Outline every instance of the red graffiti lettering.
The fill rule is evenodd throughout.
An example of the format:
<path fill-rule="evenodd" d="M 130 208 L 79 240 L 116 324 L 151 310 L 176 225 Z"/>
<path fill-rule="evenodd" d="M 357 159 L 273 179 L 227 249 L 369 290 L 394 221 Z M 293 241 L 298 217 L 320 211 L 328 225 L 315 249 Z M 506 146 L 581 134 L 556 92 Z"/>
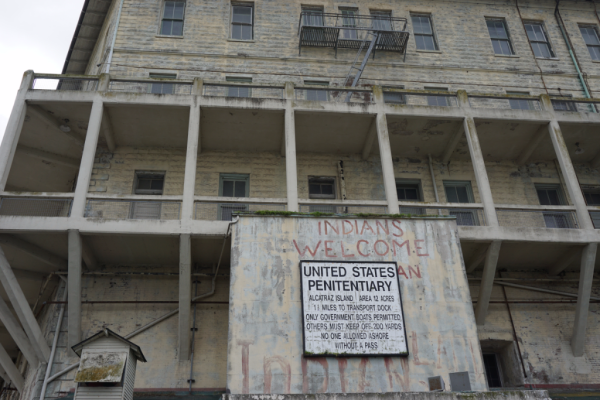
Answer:
<path fill-rule="evenodd" d="M 409 391 L 409 374 L 408 363 L 405 358 L 401 358 L 400 361 L 402 365 L 402 377 L 400 374 L 394 367 L 393 359 L 390 357 L 384 357 L 384 363 L 387 371 L 390 389 L 390 391 L 394 391 L 393 379 L 395 376 L 395 379 L 400 386 L 403 391 Z"/>
<path fill-rule="evenodd" d="M 429 254 L 425 253 L 421 253 L 420 250 L 423 250 L 423 247 L 419 246 L 418 243 L 419 242 L 425 242 L 425 240 L 419 239 L 420 240 L 415 240 L 415 244 L 417 256 L 421 256 L 421 257 L 425 256 L 429 256 Z"/>
<path fill-rule="evenodd" d="M 346 387 L 346 383 L 345 372 L 348 364 L 348 360 L 345 358 L 338 358 L 338 367 L 340 376 L 340 380 L 341 388 L 342 393 L 346 393 L 347 388 Z"/>
<path fill-rule="evenodd" d="M 272 363 L 277 363 L 280 367 L 285 376 L 284 389 L 286 393 L 290 393 L 291 381 L 291 369 L 290 365 L 286 359 L 280 356 L 274 356 L 270 357 L 264 357 L 264 388 L 263 390 L 264 394 L 271 394 L 272 379 L 273 377 L 271 367 Z"/>
<path fill-rule="evenodd" d="M 345 253 L 344 244 L 345 243 L 341 242 L 341 247 L 342 257 L 353 257 L 356 255 L 352 254 L 347 254 Z"/>
<path fill-rule="evenodd" d="M 321 234 L 321 223 L 319 220 L 318 225 L 318 230 L 320 236 Z"/>
<path fill-rule="evenodd" d="M 325 248 L 325 256 L 328 257 L 334 257 L 336 256 L 334 252 L 334 254 L 330 254 L 330 251 L 333 251 L 333 248 L 329 247 L 329 243 L 330 244 L 334 242 L 330 240 L 331 241 L 326 241 L 324 242 Z"/>
<path fill-rule="evenodd" d="M 362 236 L 365 230 L 366 229 L 370 230 L 372 234 L 375 234 L 375 232 L 369 224 L 367 220 L 363 221 L 363 224 L 360 235 L 361 234 Z"/>
<path fill-rule="evenodd" d="M 392 248 L 394 256 L 396 256 L 396 247 L 397 245 L 400 249 L 401 248 L 406 245 L 407 254 L 410 256 L 410 245 L 408 240 L 405 241 L 401 244 L 400 244 L 394 240 L 392 240 Z"/>
<path fill-rule="evenodd" d="M 389 252 L 389 246 L 386 242 L 382 240 L 379 240 L 375 242 L 374 247 L 374 251 L 380 256 L 384 256 L 388 254 Z M 386 246 L 385 252 L 381 253 L 378 251 L 377 246 L 380 243 Z"/>
<path fill-rule="evenodd" d="M 400 233 L 399 234 L 393 233 L 393 236 L 399 237 L 403 236 L 404 232 L 400 226 L 401 221 L 394 220 L 393 219 L 392 224 Z"/>
<path fill-rule="evenodd" d="M 356 232 L 357 235 L 359 232 L 358 228 L 358 224 L 357 220 L 354 220 L 355 224 Z"/>
<path fill-rule="evenodd" d="M 345 235 L 347 235 L 353 232 L 353 226 L 351 222 L 352 221 L 345 220 L 343 221 L 342 222 L 342 233 Z M 346 229 L 346 224 L 349 224 L 349 229 L 347 232 Z"/>
<path fill-rule="evenodd" d="M 406 279 L 410 279 L 404 270 L 402 266 L 399 265 L 398 268 L 398 275 L 403 275 Z"/>
<path fill-rule="evenodd" d="M 329 366 L 326 358 L 322 357 L 308 359 L 303 357 L 302 360 L 303 384 L 303 393 L 309 393 L 309 382 L 308 365 L 308 361 L 320 364 L 324 371 L 324 379 L 321 388 L 315 393 L 326 393 L 328 389 L 329 377 Z M 316 375 L 321 375 L 320 373 Z"/>
<path fill-rule="evenodd" d="M 430 364 L 426 361 L 421 361 L 419 360 L 418 349 L 417 335 L 415 331 L 412 331 L 412 350 L 413 360 L 415 365 L 428 365 Z"/>
<path fill-rule="evenodd" d="M 237 341 L 238 345 L 242 346 L 242 373 L 243 377 L 242 384 L 242 394 L 249 394 L 249 345 L 253 344 L 253 342 L 245 341 Z"/>
<path fill-rule="evenodd" d="M 295 240 L 293 240 L 293 243 L 296 248 L 298 252 L 301 257 L 304 257 L 307 250 L 313 257 L 315 256 L 321 243 L 321 241 L 318 242 L 313 252 L 312 250 L 311 250 L 307 244 L 303 250 L 301 250 Z"/>
<path fill-rule="evenodd" d="M 412 266 L 409 265 L 408 268 L 411 279 L 412 279 L 413 273 L 419 278 L 421 278 L 421 275 L 420 268 L 418 265 L 414 267 L 416 267 L 416 271 L 414 270 Z"/>
<path fill-rule="evenodd" d="M 389 235 L 390 232 L 389 231 L 388 221 L 386 220 L 384 221 L 385 227 L 379 222 L 381 221 L 376 221 L 377 233 L 380 234 L 380 229 Z"/>
<path fill-rule="evenodd" d="M 325 222 L 324 227 L 325 231 L 325 235 L 329 234 L 328 233 L 328 228 L 327 230 L 328 225 L 336 234 L 339 234 L 339 229 L 337 225 L 337 221 L 333 223 L 336 225 L 332 225 L 330 222 L 326 221 Z"/>
<path fill-rule="evenodd" d="M 369 358 L 363 357 L 360 362 L 359 367 L 360 374 L 358 386 L 358 390 L 359 394 L 364 392 L 366 387 L 371 385 L 370 384 L 366 378 L 366 370 L 369 362 Z"/>
<path fill-rule="evenodd" d="M 357 243 L 357 250 L 360 255 L 364 257 L 366 257 L 368 256 L 368 252 L 367 254 L 363 254 L 360 249 L 360 245 L 362 241 L 368 245 L 368 241 L 364 240 L 359 240 Z"/>

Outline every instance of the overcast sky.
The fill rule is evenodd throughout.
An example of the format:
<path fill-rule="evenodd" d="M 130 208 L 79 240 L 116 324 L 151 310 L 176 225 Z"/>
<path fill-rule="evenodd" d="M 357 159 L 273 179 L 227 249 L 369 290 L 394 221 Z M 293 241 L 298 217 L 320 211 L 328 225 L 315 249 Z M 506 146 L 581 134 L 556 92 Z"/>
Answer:
<path fill-rule="evenodd" d="M 65 58 L 80 15 L 84 0 L 19 0 L 17 1 L 2 1 L 2 9 L 0 16 L 0 139 L 4 134 L 5 130 L 21 80 L 23 72 L 29 69 L 42 73 L 61 73 Z"/>

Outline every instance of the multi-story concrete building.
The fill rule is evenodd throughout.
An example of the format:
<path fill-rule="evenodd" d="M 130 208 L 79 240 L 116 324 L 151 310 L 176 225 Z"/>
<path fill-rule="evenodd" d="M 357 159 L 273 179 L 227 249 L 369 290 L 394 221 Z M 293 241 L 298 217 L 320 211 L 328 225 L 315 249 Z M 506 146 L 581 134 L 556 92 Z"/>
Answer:
<path fill-rule="evenodd" d="M 600 391 L 600 313 L 596 254 L 600 223 L 600 23 L 597 0 L 372 0 L 253 0 L 86 0 L 61 75 L 25 72 L 0 149 L 0 280 L 5 291 L 0 302 L 1 338 L 0 358 L 6 398 L 37 399 L 72 395 L 79 358 L 70 348 L 106 327 L 139 345 L 149 362 L 138 365 L 134 392 L 202 396 L 257 394 L 424 392 L 430 389 L 429 377 L 442 376 L 448 390 L 458 390 L 452 372 L 467 372 L 469 387 L 478 392 L 496 388 L 549 389 L 554 399 L 585 392 L 591 398 Z M 334 358 L 330 352 L 313 359 L 303 344 L 299 261 L 322 260 L 396 262 L 404 314 L 406 352 Z M 266 211 L 252 216 L 234 217 L 236 211 Z M 405 232 L 411 239 L 397 241 Z"/>

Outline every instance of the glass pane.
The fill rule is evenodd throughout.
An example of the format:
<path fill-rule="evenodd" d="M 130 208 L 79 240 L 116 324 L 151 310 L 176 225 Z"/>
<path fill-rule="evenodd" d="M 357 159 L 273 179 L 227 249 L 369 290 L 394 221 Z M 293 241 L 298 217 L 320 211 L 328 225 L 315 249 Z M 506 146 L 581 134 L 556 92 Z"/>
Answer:
<path fill-rule="evenodd" d="M 424 48 L 426 50 L 436 50 L 436 48 L 433 36 L 423 36 Z"/>
<path fill-rule="evenodd" d="M 494 39 L 508 39 L 508 36 L 506 31 L 505 26 L 503 21 L 495 21 L 491 20 L 493 21 L 487 21 L 488 30 L 491 38 Z"/>
<path fill-rule="evenodd" d="M 499 54 L 507 55 L 511 55 L 513 54 L 509 41 L 505 40 L 501 40 L 503 41 L 499 41 L 500 46 L 501 50 Z"/>
<path fill-rule="evenodd" d="M 417 189 L 413 188 L 407 188 L 406 190 L 405 188 L 406 200 L 419 200 L 418 191 Z"/>
<path fill-rule="evenodd" d="M 384 93 L 384 100 L 386 103 L 399 104 L 404 104 L 404 98 L 403 94 L 399 93 L 391 93 L 387 92 L 389 93 Z"/>
<path fill-rule="evenodd" d="M 320 189 L 320 185 L 316 184 L 309 184 L 309 194 L 313 195 L 320 194 L 321 194 Z"/>
<path fill-rule="evenodd" d="M 252 23 L 252 7 L 244 6 L 235 6 L 234 5 L 233 10 L 232 22 L 234 22 L 250 24 Z"/>
<path fill-rule="evenodd" d="M 246 197 L 246 182 L 244 181 L 236 181 L 235 184 L 235 197 Z"/>
<path fill-rule="evenodd" d="M 155 179 L 151 180 L 151 189 L 156 190 L 162 190 L 163 188 L 164 180 L 162 179 Z"/>
<path fill-rule="evenodd" d="M 250 94 L 250 90 L 252 89 L 245 87 L 242 87 L 238 88 L 238 97 L 245 97 L 243 98 L 251 97 Z"/>
<path fill-rule="evenodd" d="M 321 186 L 321 190 L 322 194 L 327 195 L 331 195 L 334 193 L 333 190 L 333 184 L 322 184 Z"/>
<path fill-rule="evenodd" d="M 163 20 L 161 31 L 161 35 L 171 35 L 172 27 L 172 21 L 170 20 Z"/>
<path fill-rule="evenodd" d="M 174 15 L 175 5 L 173 1 L 168 1 L 166 2 L 165 3 L 165 8 L 163 18 L 168 19 L 172 19 Z"/>
<path fill-rule="evenodd" d="M 172 29 L 172 33 L 171 34 L 175 36 L 182 36 L 183 32 L 183 21 L 173 21 Z"/>
<path fill-rule="evenodd" d="M 174 7 L 173 18 L 174 19 L 176 19 L 183 20 L 184 12 L 184 2 L 176 2 Z"/>
<path fill-rule="evenodd" d="M 448 106 L 447 97 L 445 96 L 427 96 L 428 104 L 430 106 L 439 106 L 443 107 Z"/>
<path fill-rule="evenodd" d="M 545 34 L 544 34 L 542 26 L 539 24 L 527 24 L 525 25 L 528 38 L 532 41 L 539 41 L 546 42 Z"/>
<path fill-rule="evenodd" d="M 173 94 L 174 92 L 174 84 L 170 84 L 166 83 L 167 84 L 162 84 L 162 94 Z"/>
<path fill-rule="evenodd" d="M 417 34 L 430 34 L 434 33 L 432 31 L 429 17 L 425 16 L 414 16 L 412 17 L 414 33 Z"/>
<path fill-rule="evenodd" d="M 600 45 L 600 41 L 598 37 L 597 32 L 594 28 L 590 27 L 580 27 L 580 30 L 584 39 L 585 43 L 589 45 Z"/>
<path fill-rule="evenodd" d="M 545 43 L 531 43 L 532 47 L 534 51 L 535 56 L 537 57 L 546 58 L 550 58 L 551 54 L 548 45 Z"/>
<path fill-rule="evenodd" d="M 416 48 L 420 50 L 424 50 L 425 48 L 425 43 L 424 36 L 420 35 L 415 35 L 415 38 Z"/>
<path fill-rule="evenodd" d="M 147 190 L 151 189 L 151 179 L 138 178 L 138 184 L 137 189 L 140 189 Z"/>
<path fill-rule="evenodd" d="M 242 38 L 242 27 L 241 25 L 233 24 L 232 27 L 232 38 L 241 40 Z"/>
<path fill-rule="evenodd" d="M 323 26 L 323 11 L 319 10 L 304 10 L 304 19 L 303 23 L 304 25 L 313 26 Z"/>
<path fill-rule="evenodd" d="M 560 201 L 559 197 L 558 192 L 557 190 L 547 190 L 547 195 L 550 202 L 550 205 L 560 205 Z"/>
<path fill-rule="evenodd" d="M 327 93 L 326 91 L 318 90 L 306 90 L 307 100 L 312 101 L 327 101 Z"/>
<path fill-rule="evenodd" d="M 382 13 L 376 13 L 371 15 L 374 17 L 372 24 L 373 28 L 379 30 L 392 30 L 391 19 L 391 15 Z"/>
<path fill-rule="evenodd" d="M 591 58 L 594 60 L 599 60 L 600 62 L 600 46 L 588 46 Z"/>
<path fill-rule="evenodd" d="M 456 190 L 456 187 L 450 186 L 446 186 L 445 188 L 447 201 L 451 203 L 457 203 L 459 202 L 458 197 Z"/>
<path fill-rule="evenodd" d="M 405 189 L 397 187 L 397 192 L 398 200 L 406 200 L 406 196 Z"/>
<path fill-rule="evenodd" d="M 234 185 L 234 181 L 223 181 L 223 192 L 222 196 L 227 197 L 233 197 L 234 191 L 233 189 Z"/>
<path fill-rule="evenodd" d="M 500 373 L 497 362 L 495 354 L 484 354 L 483 357 L 484 364 L 489 387 L 500 387 L 502 386 L 500 377 Z"/>
<path fill-rule="evenodd" d="M 456 191 L 459 203 L 470 203 L 468 194 L 467 189 L 466 187 L 456 187 Z"/>
<path fill-rule="evenodd" d="M 497 40 L 492 40 L 492 44 L 494 49 L 494 53 L 497 54 L 504 54 L 503 51 L 501 43 L 501 41 Z"/>
<path fill-rule="evenodd" d="M 242 40 L 252 40 L 252 26 L 250 25 L 242 25 L 241 28 L 242 28 L 242 32 L 241 36 Z"/>

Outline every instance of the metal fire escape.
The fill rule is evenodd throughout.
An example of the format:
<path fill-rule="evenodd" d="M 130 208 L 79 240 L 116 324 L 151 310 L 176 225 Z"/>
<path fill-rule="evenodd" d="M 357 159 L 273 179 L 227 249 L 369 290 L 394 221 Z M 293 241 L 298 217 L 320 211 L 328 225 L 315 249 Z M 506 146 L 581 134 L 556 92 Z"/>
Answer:
<path fill-rule="evenodd" d="M 336 59 L 338 49 L 356 49 L 357 53 L 344 82 L 345 86 L 352 80 L 350 87 L 356 87 L 371 55 L 375 56 L 376 51 L 383 51 L 396 52 L 405 56 L 409 34 L 406 30 L 406 18 L 395 18 L 383 13 L 374 13 L 368 16 L 355 14 L 351 11 L 346 11 L 341 14 L 330 14 L 315 10 L 308 10 L 301 13 L 299 25 L 299 55 L 301 55 L 302 47 L 322 47 L 335 49 Z M 348 102 L 352 96 L 352 92 L 348 92 L 345 101 Z"/>

